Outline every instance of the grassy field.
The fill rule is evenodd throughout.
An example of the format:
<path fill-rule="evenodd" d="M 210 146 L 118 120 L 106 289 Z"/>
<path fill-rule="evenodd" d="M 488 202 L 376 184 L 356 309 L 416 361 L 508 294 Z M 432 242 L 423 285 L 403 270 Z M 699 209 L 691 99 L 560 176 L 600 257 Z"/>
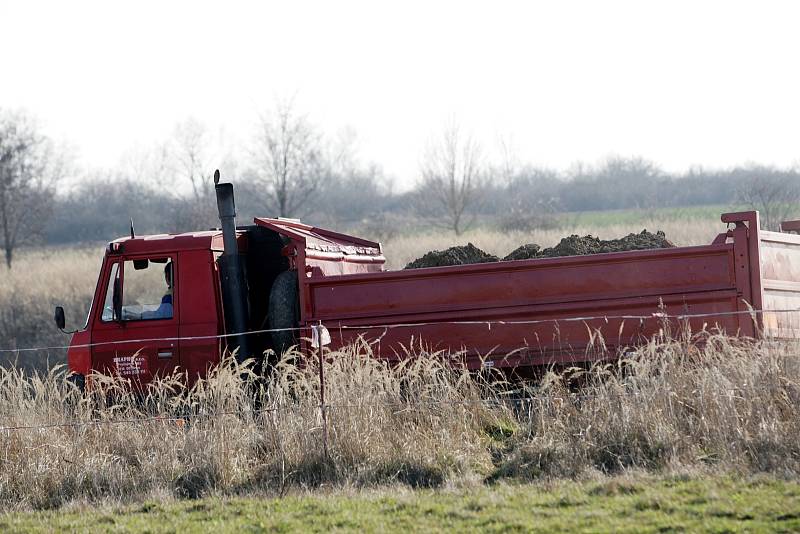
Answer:
<path fill-rule="evenodd" d="M 558 215 L 561 225 L 600 228 L 610 226 L 665 223 L 669 224 L 676 221 L 681 221 L 686 224 L 696 221 L 707 223 L 719 223 L 721 214 L 728 212 L 744 211 L 751 209 L 743 206 L 717 205 L 703 205 L 699 206 L 659 208 L 645 210 L 639 209 L 592 211 L 573 213 L 564 213 Z"/>
<path fill-rule="evenodd" d="M 416 350 L 402 365 L 390 366 L 374 357 L 366 343 L 328 354 L 325 366 L 325 420 L 321 411 L 319 373 L 316 360 L 297 362 L 289 354 L 256 393 L 245 369 L 228 363 L 181 395 L 179 377 L 167 377 L 154 383 L 145 396 L 133 394 L 120 378 L 92 377 L 97 387 L 85 397 L 58 372 L 31 377 L 9 370 L 0 370 L 0 422 L 15 429 L 0 432 L 0 509 L 43 510 L 70 506 L 76 502 L 143 502 L 157 498 L 193 499 L 211 496 L 282 495 L 296 492 L 368 489 L 400 485 L 417 489 L 441 489 L 466 485 L 586 479 L 600 473 L 613 476 L 633 471 L 667 474 L 683 472 L 761 474 L 795 479 L 800 471 L 800 373 L 797 344 L 744 341 L 706 333 L 700 345 L 695 338 L 654 340 L 614 367 L 599 364 L 575 376 L 575 370 L 552 370 L 526 391 L 524 404 L 506 399 L 501 375 L 469 373 L 451 365 L 442 354 Z M 569 387 L 578 376 L 581 389 Z"/>
<path fill-rule="evenodd" d="M 181 395 L 179 380 L 165 377 L 143 397 L 128 394 L 121 382 L 97 378 L 112 395 L 83 395 L 64 382 L 64 370 L 34 376 L 0 368 L 0 423 L 19 429 L 0 433 L 0 528 L 23 530 L 276 530 L 337 529 L 566 530 L 797 530 L 800 463 L 800 351 L 796 344 L 750 343 L 703 332 L 698 338 L 657 338 L 616 369 L 598 365 L 580 376 L 580 393 L 575 392 L 572 371 L 552 370 L 529 393 L 531 410 L 507 403 L 493 377 L 453 370 L 439 355 L 417 347 L 406 365 L 390 368 L 372 358 L 369 346 L 356 346 L 332 355 L 326 367 L 326 420 L 321 418 L 317 364 L 300 366 L 286 359 L 254 402 L 250 383 L 242 379 L 242 369 L 227 366 Z M 64 344 L 67 340 L 52 325 L 52 306 L 66 305 L 69 326 L 83 325 L 103 253 L 97 247 L 25 250 L 0 282 L 0 337 L 5 347 Z M 443 232 L 394 237 L 383 244 L 390 268 L 398 268 L 427 251 L 470 242 L 498 256 L 531 241 L 547 247 L 571 233 L 609 238 L 643 230 L 662 230 L 678 245 L 706 244 L 724 229 L 715 207 L 678 214 L 631 212 L 615 221 L 593 213 L 555 230 L 511 234 L 481 228 L 458 237 Z M 64 356 L 56 350 L 6 355 L 31 368 Z"/>
<path fill-rule="evenodd" d="M 409 490 L 402 487 L 356 492 L 347 490 L 274 498 L 207 498 L 195 501 L 151 501 L 130 506 L 73 507 L 67 510 L 27 513 L 13 513 L 0 516 L 0 529 L 24 532 L 79 531 L 150 532 L 317 532 L 356 531 L 376 532 L 399 531 L 450 532 L 735 532 L 797 532 L 800 528 L 800 485 L 796 482 L 767 477 L 739 478 L 728 476 L 697 477 L 683 476 L 660 477 L 627 475 L 581 482 L 558 481 L 545 484 L 505 484 L 437 490 Z"/>

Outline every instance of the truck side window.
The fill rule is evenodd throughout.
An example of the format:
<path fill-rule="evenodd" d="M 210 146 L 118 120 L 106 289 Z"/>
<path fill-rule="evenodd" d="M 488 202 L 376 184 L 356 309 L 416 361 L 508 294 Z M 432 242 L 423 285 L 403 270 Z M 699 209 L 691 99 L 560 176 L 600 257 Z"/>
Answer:
<path fill-rule="evenodd" d="M 165 257 L 125 261 L 123 270 L 122 313 L 122 320 L 142 320 L 171 319 L 173 315 L 173 265 L 171 258 Z"/>
<path fill-rule="evenodd" d="M 101 318 L 102 321 L 107 322 L 116 320 L 114 313 L 114 287 L 119 275 L 119 263 L 114 263 L 111 269 L 106 291 Z"/>

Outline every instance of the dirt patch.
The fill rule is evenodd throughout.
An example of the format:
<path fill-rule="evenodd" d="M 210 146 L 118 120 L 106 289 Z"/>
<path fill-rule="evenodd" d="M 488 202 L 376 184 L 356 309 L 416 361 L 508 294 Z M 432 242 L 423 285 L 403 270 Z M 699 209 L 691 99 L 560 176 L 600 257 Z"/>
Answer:
<path fill-rule="evenodd" d="M 640 234 L 633 233 L 619 239 L 603 240 L 590 235 L 584 236 L 573 235 L 563 238 L 556 246 L 543 249 L 537 244 L 526 244 L 516 249 L 501 260 L 507 261 L 556 257 L 588 255 L 603 253 L 664 248 L 671 248 L 676 246 L 667 239 L 663 231 L 653 233 L 643 230 Z M 408 264 L 405 269 L 473 264 L 499 261 L 498 257 L 487 253 L 476 247 L 471 242 L 464 246 L 455 246 L 442 251 L 432 251 Z"/>
<path fill-rule="evenodd" d="M 520 260 L 537 258 L 541 252 L 541 247 L 536 244 L 525 244 L 514 250 L 510 254 L 503 258 L 503 261 Z"/>
<path fill-rule="evenodd" d="M 454 246 L 442 251 L 432 251 L 417 259 L 408 264 L 404 269 L 414 269 L 419 268 L 473 264 L 499 261 L 498 257 L 487 253 L 474 246 L 471 242 L 464 246 Z"/>
<path fill-rule="evenodd" d="M 503 261 L 528 259 L 585 255 L 613 252 L 666 248 L 671 248 L 676 246 L 668 240 L 662 230 L 654 233 L 645 230 L 637 234 L 633 233 L 619 239 L 603 240 L 590 235 L 584 236 L 572 235 L 563 239 L 553 247 L 542 249 L 537 245 L 533 244 L 523 245 L 504 258 Z"/>

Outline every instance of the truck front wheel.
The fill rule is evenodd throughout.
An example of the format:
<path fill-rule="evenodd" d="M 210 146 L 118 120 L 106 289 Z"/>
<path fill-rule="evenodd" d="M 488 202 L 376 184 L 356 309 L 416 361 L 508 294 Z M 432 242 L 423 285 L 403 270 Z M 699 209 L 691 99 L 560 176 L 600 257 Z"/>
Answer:
<path fill-rule="evenodd" d="M 292 346 L 297 344 L 297 330 L 288 330 L 297 328 L 299 324 L 299 311 L 298 280 L 296 271 L 284 271 L 278 275 L 273 283 L 269 296 L 268 315 L 269 328 L 276 331 L 271 332 L 274 350 L 279 357 Z"/>

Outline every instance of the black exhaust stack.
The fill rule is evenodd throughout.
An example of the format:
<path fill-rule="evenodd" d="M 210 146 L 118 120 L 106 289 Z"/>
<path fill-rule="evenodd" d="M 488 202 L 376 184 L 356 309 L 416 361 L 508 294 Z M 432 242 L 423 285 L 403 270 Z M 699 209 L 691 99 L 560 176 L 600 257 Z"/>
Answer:
<path fill-rule="evenodd" d="M 232 351 L 238 348 L 237 359 L 240 363 L 250 356 L 246 332 L 249 324 L 247 296 L 247 287 L 238 250 L 236 235 L 235 208 L 233 185 L 229 183 L 219 183 L 219 169 L 214 174 L 215 189 L 218 209 L 222 230 L 224 250 L 218 261 L 220 274 L 226 330 L 228 334 L 238 334 L 227 338 L 228 349 Z"/>

